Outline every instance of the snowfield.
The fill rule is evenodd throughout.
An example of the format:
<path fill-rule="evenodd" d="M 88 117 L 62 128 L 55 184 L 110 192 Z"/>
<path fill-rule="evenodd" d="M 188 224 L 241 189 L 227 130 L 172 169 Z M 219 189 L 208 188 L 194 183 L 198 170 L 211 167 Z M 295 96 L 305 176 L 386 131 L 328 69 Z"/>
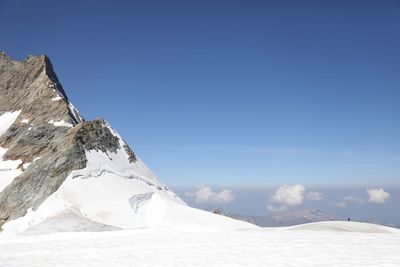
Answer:
<path fill-rule="evenodd" d="M 71 232 L 36 235 L 32 233 L 19 235 L 11 240 L 0 240 L 0 266 L 42 266 L 196 266 L 342 266 L 400 266 L 400 230 L 370 224 L 350 222 L 324 222 L 285 228 L 267 228 L 228 230 L 207 229 L 196 229 L 179 231 L 175 229 L 163 228 L 158 228 L 94 232 Z"/>

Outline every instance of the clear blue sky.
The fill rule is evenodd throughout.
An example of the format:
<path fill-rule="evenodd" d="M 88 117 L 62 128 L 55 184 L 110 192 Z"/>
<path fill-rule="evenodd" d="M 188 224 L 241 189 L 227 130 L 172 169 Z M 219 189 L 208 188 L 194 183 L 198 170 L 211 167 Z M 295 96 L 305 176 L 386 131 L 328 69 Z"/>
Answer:
<path fill-rule="evenodd" d="M 169 185 L 182 186 L 202 184 L 259 186 L 301 183 L 307 185 L 362 186 L 367 185 L 400 186 L 400 1 L 390 1 L 206 1 L 38 1 L 0 0 L 0 48 L 13 58 L 22 59 L 29 54 L 48 54 L 72 102 L 87 119 L 104 116 L 151 168 Z"/>

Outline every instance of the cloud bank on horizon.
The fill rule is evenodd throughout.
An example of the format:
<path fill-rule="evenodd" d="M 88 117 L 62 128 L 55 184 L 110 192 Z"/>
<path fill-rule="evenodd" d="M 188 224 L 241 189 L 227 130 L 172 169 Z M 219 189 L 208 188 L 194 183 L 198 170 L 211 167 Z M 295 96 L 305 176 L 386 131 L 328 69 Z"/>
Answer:
<path fill-rule="evenodd" d="M 303 184 L 285 184 L 274 188 L 268 187 L 251 188 L 243 187 L 231 187 L 212 185 L 203 185 L 192 188 L 182 188 L 177 192 L 188 204 L 201 209 L 208 210 L 220 209 L 229 214 L 233 214 L 255 216 L 279 216 L 285 214 L 310 210 L 325 212 L 335 218 L 345 219 L 349 217 L 353 220 L 386 223 L 400 226 L 400 217 L 397 213 L 397 204 L 400 198 L 400 188 L 387 188 L 378 186 L 374 187 L 342 188 L 327 188 L 323 187 L 319 188 L 309 188 Z"/>
<path fill-rule="evenodd" d="M 197 204 L 198 203 L 223 204 L 232 203 L 235 199 L 235 197 L 231 190 L 227 189 L 222 189 L 222 190 L 218 192 L 213 190 L 211 187 L 207 186 L 198 186 L 194 192 L 186 192 L 185 194 L 190 197 L 194 197 Z"/>
<path fill-rule="evenodd" d="M 317 191 L 307 191 L 305 186 L 299 184 L 291 186 L 291 185 L 284 184 L 276 190 L 272 197 L 271 196 L 271 201 L 281 206 L 277 207 L 270 204 L 267 205 L 267 209 L 274 212 L 287 210 L 286 209 L 289 207 L 297 206 L 303 204 L 304 200 L 315 201 L 319 201 L 323 199 L 323 194 Z"/>
<path fill-rule="evenodd" d="M 284 184 L 276 189 L 276 190 L 269 198 L 267 205 L 267 209 L 274 212 L 283 211 L 289 208 L 301 205 L 306 201 L 321 201 L 324 197 L 323 193 L 316 191 L 308 191 L 305 186 L 300 184 L 292 185 Z M 195 202 L 201 204 L 219 204 L 224 205 L 235 201 L 235 194 L 231 189 L 225 188 L 218 190 L 214 189 L 209 186 L 200 185 L 193 191 L 185 192 L 186 196 L 194 199 Z M 382 187 L 377 189 L 367 189 L 368 199 L 365 199 L 351 195 L 345 197 L 339 202 L 333 204 L 337 207 L 343 208 L 351 204 L 363 205 L 367 202 L 379 204 L 386 204 L 390 199 L 390 193 L 386 192 Z M 276 204 L 277 206 L 271 205 Z"/>
<path fill-rule="evenodd" d="M 386 192 L 383 188 L 378 188 L 380 189 L 367 189 L 366 191 L 368 195 L 368 200 L 367 200 L 357 197 L 351 195 L 344 197 L 342 201 L 335 204 L 338 208 L 343 208 L 349 205 L 350 203 L 355 204 L 361 205 L 368 201 L 368 202 L 378 204 L 384 204 L 388 202 L 390 198 L 390 193 Z"/>

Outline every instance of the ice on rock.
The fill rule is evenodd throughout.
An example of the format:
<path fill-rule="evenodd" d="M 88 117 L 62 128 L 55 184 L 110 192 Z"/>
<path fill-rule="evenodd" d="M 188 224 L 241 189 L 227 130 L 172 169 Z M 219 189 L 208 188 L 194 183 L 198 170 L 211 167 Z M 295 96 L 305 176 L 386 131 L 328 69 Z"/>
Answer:
<path fill-rule="evenodd" d="M 11 112 L 6 112 L 0 116 L 0 136 L 4 134 L 15 121 L 21 112 L 21 110 L 17 111 Z"/>
<path fill-rule="evenodd" d="M 50 100 L 55 101 L 62 100 L 63 98 L 61 96 L 57 96 L 53 98 Z"/>
<path fill-rule="evenodd" d="M 63 120 L 58 121 L 50 120 L 48 123 L 52 124 L 57 127 L 72 127 L 74 126 L 70 123 L 68 123 Z"/>
<path fill-rule="evenodd" d="M 0 147 L 0 192 L 13 181 L 13 179 L 22 173 L 21 169 L 18 169 L 18 166 L 23 162 L 20 160 L 4 160 L 3 157 L 7 150 L 7 149 Z M 6 112 L 0 116 L 0 136 L 4 134 L 11 126 L 15 122 L 21 111 L 16 111 L 12 112 Z"/>

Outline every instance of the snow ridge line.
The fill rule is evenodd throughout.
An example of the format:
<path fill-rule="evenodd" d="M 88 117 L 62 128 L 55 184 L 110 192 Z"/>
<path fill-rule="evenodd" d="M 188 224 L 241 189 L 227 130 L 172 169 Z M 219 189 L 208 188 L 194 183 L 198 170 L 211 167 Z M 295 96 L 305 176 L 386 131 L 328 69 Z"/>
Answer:
<path fill-rule="evenodd" d="M 155 187 L 159 190 L 169 191 L 169 190 L 166 186 L 156 185 L 149 181 L 139 176 L 131 174 L 127 175 L 120 172 L 115 171 L 103 168 L 102 168 L 95 173 L 85 174 L 74 174 L 72 175 L 72 179 L 80 178 L 82 179 L 86 179 L 99 177 L 104 174 L 107 173 L 116 175 L 126 179 L 132 179 L 141 181 L 150 186 Z"/>

